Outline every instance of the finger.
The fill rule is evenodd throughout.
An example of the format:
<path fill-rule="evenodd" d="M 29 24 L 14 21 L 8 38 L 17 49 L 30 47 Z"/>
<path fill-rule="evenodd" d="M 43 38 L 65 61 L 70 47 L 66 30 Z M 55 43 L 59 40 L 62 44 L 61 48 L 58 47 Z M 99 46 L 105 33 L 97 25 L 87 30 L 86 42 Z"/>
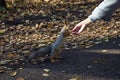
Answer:
<path fill-rule="evenodd" d="M 78 35 L 80 33 L 85 29 L 86 25 L 84 24 L 83 24 L 78 32 Z"/>
<path fill-rule="evenodd" d="M 78 33 L 76 32 L 71 32 L 73 33 L 71 34 L 78 35 Z"/>
<path fill-rule="evenodd" d="M 74 31 L 79 30 L 81 26 L 81 24 L 79 23 L 71 30 Z"/>
<path fill-rule="evenodd" d="M 78 34 L 79 29 L 81 28 L 77 26 L 76 25 L 73 31 L 72 29 L 72 34 Z"/>
<path fill-rule="evenodd" d="M 77 30 L 78 26 L 76 25 L 72 30 L 73 32 Z"/>

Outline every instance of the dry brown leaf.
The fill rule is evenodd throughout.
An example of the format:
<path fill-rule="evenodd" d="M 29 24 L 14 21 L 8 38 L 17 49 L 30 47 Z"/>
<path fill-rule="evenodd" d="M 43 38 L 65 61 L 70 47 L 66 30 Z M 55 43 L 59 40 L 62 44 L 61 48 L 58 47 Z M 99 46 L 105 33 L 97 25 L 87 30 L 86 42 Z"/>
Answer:
<path fill-rule="evenodd" d="M 102 50 L 103 53 L 107 52 L 107 50 Z"/>
<path fill-rule="evenodd" d="M 42 76 L 46 77 L 51 76 L 47 73 L 43 73 Z"/>
<path fill-rule="evenodd" d="M 0 29 L 0 34 L 2 34 L 6 32 L 6 29 Z"/>
<path fill-rule="evenodd" d="M 4 65 L 12 61 L 10 60 L 2 60 L 4 61 L 0 61 L 0 65 Z"/>
<path fill-rule="evenodd" d="M 68 80 L 80 80 L 80 77 L 78 76 L 76 76 L 74 77 Z"/>
<path fill-rule="evenodd" d="M 1 71 L 0 69 L 0 73 L 2 73 L 6 71 L 2 69 Z"/>
<path fill-rule="evenodd" d="M 10 76 L 14 77 L 15 75 L 16 77 L 17 73 L 18 72 L 14 71 L 10 73 Z"/>
<path fill-rule="evenodd" d="M 47 72 L 51 71 L 48 69 L 43 69 L 43 71 Z"/>
<path fill-rule="evenodd" d="M 22 66 L 20 69 L 19 67 L 19 70 L 23 70 Z"/>
<path fill-rule="evenodd" d="M 14 54 L 12 53 L 8 53 L 7 56 L 8 60 L 9 59 L 14 57 Z"/>
<path fill-rule="evenodd" d="M 6 72 L 4 71 L 8 68 L 5 66 L 0 66 L 0 73 Z"/>
<path fill-rule="evenodd" d="M 76 78 L 70 78 L 72 79 L 68 79 L 71 80 L 79 80 Z"/>
<path fill-rule="evenodd" d="M 24 78 L 20 77 L 15 80 L 26 80 Z"/>

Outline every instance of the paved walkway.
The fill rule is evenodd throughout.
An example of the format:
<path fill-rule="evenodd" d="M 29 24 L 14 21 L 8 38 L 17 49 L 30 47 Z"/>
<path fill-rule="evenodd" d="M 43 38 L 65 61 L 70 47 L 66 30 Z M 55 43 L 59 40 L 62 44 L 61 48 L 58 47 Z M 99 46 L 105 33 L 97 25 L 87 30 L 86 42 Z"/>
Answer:
<path fill-rule="evenodd" d="M 9 76 L 10 72 L 5 72 L 7 73 L 0 74 L 0 80 L 15 80 L 20 77 L 24 78 L 26 80 L 120 80 L 120 38 L 114 38 L 116 39 L 112 39 L 108 42 L 104 42 L 100 44 L 99 44 L 87 49 L 79 49 L 65 50 L 62 55 L 63 57 L 62 61 L 55 63 L 46 62 L 35 65 L 26 65 L 24 69 L 22 70 L 17 70 L 17 75 L 13 77 Z M 45 69 L 47 70 L 44 70 Z M 49 70 L 51 71 L 48 71 Z"/>

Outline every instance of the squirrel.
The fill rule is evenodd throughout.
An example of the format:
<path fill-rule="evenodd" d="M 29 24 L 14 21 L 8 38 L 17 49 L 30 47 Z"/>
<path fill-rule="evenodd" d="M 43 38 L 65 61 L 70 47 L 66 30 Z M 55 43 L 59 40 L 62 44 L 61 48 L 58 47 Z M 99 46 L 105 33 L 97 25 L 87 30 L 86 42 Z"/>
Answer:
<path fill-rule="evenodd" d="M 59 56 L 60 51 L 64 50 L 62 49 L 64 40 L 65 40 L 68 35 L 69 37 L 69 32 L 67 24 L 66 23 L 62 29 L 61 28 L 60 34 L 54 43 L 50 45 L 46 46 L 42 46 L 38 48 L 34 49 L 28 57 L 29 61 L 30 60 L 40 57 L 45 57 L 49 58 L 51 62 L 56 62 L 56 60 L 60 58 L 60 54 Z"/>
<path fill-rule="evenodd" d="M 50 59 L 53 63 L 54 62 L 58 59 L 60 58 L 59 52 L 60 53 L 63 49 L 63 43 L 66 39 L 66 37 L 70 35 L 69 34 L 68 26 L 65 24 L 63 28 L 61 29 L 60 34 L 56 41 L 52 44 L 51 48 Z"/>

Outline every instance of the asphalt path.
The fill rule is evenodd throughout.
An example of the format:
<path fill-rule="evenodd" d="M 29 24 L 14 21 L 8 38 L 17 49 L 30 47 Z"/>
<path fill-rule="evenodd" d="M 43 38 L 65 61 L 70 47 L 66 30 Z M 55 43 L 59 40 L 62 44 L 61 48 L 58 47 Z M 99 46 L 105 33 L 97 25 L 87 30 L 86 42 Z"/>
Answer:
<path fill-rule="evenodd" d="M 23 69 L 19 70 L 20 69 L 15 70 L 17 73 L 14 77 L 10 76 L 10 73 L 13 71 L 9 71 L 5 73 L 0 74 L 0 80 L 23 80 L 19 78 L 21 77 L 25 79 L 24 80 L 120 80 L 120 38 L 115 38 L 113 39 L 112 39 L 107 42 L 103 42 L 92 47 L 83 49 L 72 49 L 64 50 L 62 53 L 62 57 L 64 58 L 60 61 L 55 63 L 52 63 L 48 61 L 34 65 L 31 64 L 25 65 Z"/>

